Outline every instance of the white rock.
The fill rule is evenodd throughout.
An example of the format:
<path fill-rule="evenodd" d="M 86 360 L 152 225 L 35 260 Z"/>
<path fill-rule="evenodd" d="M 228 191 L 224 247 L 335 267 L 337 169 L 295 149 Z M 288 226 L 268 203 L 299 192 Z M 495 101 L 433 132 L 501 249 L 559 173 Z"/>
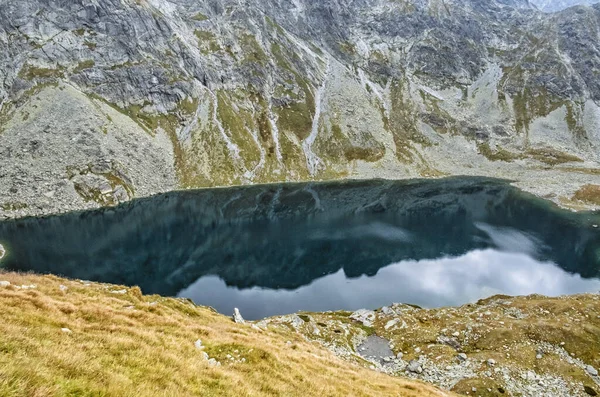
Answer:
<path fill-rule="evenodd" d="M 199 338 L 194 344 L 196 348 L 200 350 L 204 349 L 204 347 L 201 340 Z"/>
<path fill-rule="evenodd" d="M 496 362 L 494 359 L 488 359 L 487 362 L 488 365 L 493 366 L 497 363 Z"/>
<path fill-rule="evenodd" d="M 60 285 L 59 288 L 62 292 L 63 290 L 63 292 L 68 290 L 68 287 L 64 286 L 65 285 Z"/>
<path fill-rule="evenodd" d="M 386 306 L 381 309 L 381 311 L 382 313 L 387 316 L 395 314 L 395 312 L 389 307 Z"/>
<path fill-rule="evenodd" d="M 72 334 L 72 331 L 70 329 L 66 328 L 61 328 L 61 331 L 64 333 L 68 334 Z"/>
<path fill-rule="evenodd" d="M 110 293 L 115 294 L 121 295 L 125 295 L 127 292 L 127 290 L 125 289 L 121 290 L 110 291 Z"/>
<path fill-rule="evenodd" d="M 364 326 L 371 327 L 373 326 L 373 321 L 375 320 L 376 316 L 374 311 L 365 309 L 361 309 L 351 314 L 350 318 L 356 321 L 361 322 Z"/>
<path fill-rule="evenodd" d="M 216 360 L 217 359 L 211 358 L 208 360 L 208 364 L 211 366 L 217 366 L 217 367 L 221 366 L 221 363 Z"/>
<path fill-rule="evenodd" d="M 6 251 L 4 247 L 3 247 L 1 243 L 0 246 L 0 260 L 6 255 Z"/>
<path fill-rule="evenodd" d="M 12 284 L 8 281 L 0 281 L 0 287 L 7 287 L 11 285 Z"/>
<path fill-rule="evenodd" d="M 394 326 L 399 323 L 400 320 L 399 319 L 395 319 L 387 322 L 385 326 L 384 325 L 385 330 L 388 330 Z"/>
<path fill-rule="evenodd" d="M 459 360 L 464 361 L 466 361 L 468 358 L 466 354 L 464 353 L 459 353 L 458 356 Z"/>
<path fill-rule="evenodd" d="M 204 352 L 202 352 L 202 356 L 204 360 L 208 361 L 209 360 L 209 356 L 208 353 Z"/>
<path fill-rule="evenodd" d="M 245 321 L 240 312 L 238 308 L 234 308 L 234 312 L 233 317 L 234 322 L 240 324 L 244 324 L 245 322 Z"/>
<path fill-rule="evenodd" d="M 589 374 L 593 376 L 598 376 L 598 370 L 591 366 L 592 365 L 587 365 L 586 368 L 585 368 L 588 373 Z"/>
<path fill-rule="evenodd" d="M 452 336 L 457 337 L 461 336 L 460 335 L 460 333 L 458 332 L 454 332 L 452 335 Z"/>
<path fill-rule="evenodd" d="M 414 360 L 413 360 L 408 363 L 407 368 L 406 366 L 407 371 L 415 373 L 422 373 L 422 368 L 418 361 Z"/>

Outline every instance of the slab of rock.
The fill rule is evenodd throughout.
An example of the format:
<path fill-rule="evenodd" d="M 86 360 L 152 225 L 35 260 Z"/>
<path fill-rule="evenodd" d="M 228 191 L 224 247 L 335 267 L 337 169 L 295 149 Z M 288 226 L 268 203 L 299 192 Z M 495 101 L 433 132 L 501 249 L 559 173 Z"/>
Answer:
<path fill-rule="evenodd" d="M 233 318 L 234 322 L 240 324 L 244 324 L 245 322 L 244 318 L 242 316 L 238 308 L 235 308 L 234 311 Z"/>
<path fill-rule="evenodd" d="M 374 311 L 365 309 L 361 309 L 351 314 L 350 318 L 356 321 L 361 322 L 364 326 L 371 327 L 373 326 L 373 323 L 376 317 L 376 315 Z"/>
<path fill-rule="evenodd" d="M 387 322 L 384 328 L 386 329 L 384 330 L 388 330 L 398 324 L 400 320 L 399 319 L 395 319 Z"/>
<path fill-rule="evenodd" d="M 371 335 L 363 341 L 363 343 L 359 345 L 357 350 L 362 357 L 372 360 L 378 361 L 381 363 L 385 362 L 384 359 L 388 357 L 393 357 L 394 355 L 389 345 L 389 340 L 373 335 Z"/>

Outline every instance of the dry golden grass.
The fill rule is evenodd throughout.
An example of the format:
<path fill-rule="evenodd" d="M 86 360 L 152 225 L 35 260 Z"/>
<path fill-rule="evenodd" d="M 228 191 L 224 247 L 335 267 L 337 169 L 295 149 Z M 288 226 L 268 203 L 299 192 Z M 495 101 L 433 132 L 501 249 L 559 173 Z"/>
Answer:
<path fill-rule="evenodd" d="M 594 185 L 589 184 L 584 186 L 574 194 L 573 199 L 583 202 L 596 205 L 600 205 L 600 186 Z"/>
<path fill-rule="evenodd" d="M 128 288 L 125 294 L 112 293 L 125 287 L 97 284 L 85 285 L 81 282 L 61 279 L 57 277 L 0 273 L 0 280 L 8 280 L 12 286 L 0 287 L 0 396 L 263 396 L 444 396 L 448 394 L 425 384 L 391 377 L 341 361 L 319 345 L 306 342 L 297 334 L 286 331 L 259 331 L 247 325 L 239 325 L 207 308 L 198 307 L 187 301 L 153 296 L 144 296 L 138 288 Z M 211 367 L 193 343 L 200 338 L 206 347 L 205 351 L 222 362 L 220 367 Z M 226 358 L 227 354 L 245 358 L 247 362 L 232 362 Z M 22 289 L 15 286 L 36 284 L 34 289 Z M 64 327 L 73 332 L 63 332 Z"/>

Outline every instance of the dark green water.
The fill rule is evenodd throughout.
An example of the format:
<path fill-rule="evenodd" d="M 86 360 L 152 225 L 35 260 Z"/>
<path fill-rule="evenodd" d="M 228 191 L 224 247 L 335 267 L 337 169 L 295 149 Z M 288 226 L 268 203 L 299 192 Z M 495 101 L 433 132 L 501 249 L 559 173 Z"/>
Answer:
<path fill-rule="evenodd" d="M 432 181 L 362 181 L 314 184 L 291 184 L 180 192 L 134 201 L 118 208 L 43 218 L 32 218 L 0 223 L 0 242 L 8 252 L 0 262 L 4 269 L 56 274 L 79 279 L 140 286 L 145 293 L 190 297 L 199 304 L 210 305 L 229 315 L 236 306 L 250 319 L 302 310 L 329 310 L 375 308 L 397 301 L 431 307 L 466 303 L 498 293 L 513 294 L 543 293 L 547 295 L 599 291 L 600 283 L 600 215 L 592 213 L 571 213 L 516 189 L 501 181 L 481 178 L 452 178 Z"/>

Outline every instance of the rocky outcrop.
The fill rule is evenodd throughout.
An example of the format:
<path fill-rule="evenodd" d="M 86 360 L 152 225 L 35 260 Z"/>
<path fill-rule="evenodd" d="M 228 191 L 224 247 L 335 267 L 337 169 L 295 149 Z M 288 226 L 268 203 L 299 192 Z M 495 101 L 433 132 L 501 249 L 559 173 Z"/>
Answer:
<path fill-rule="evenodd" d="M 58 2 L 54 0 L 28 0 L 0 4 L 0 209 L 0 216 L 18 216 L 109 204 L 174 188 L 353 177 L 427 177 L 455 174 L 502 176 L 518 180 L 521 187 L 542 195 L 574 192 L 585 182 L 599 179 L 600 119 L 600 67 L 600 6 L 572 8 L 556 14 L 543 14 L 526 0 L 442 1 L 327 0 L 322 2 L 277 0 L 259 1 L 123 0 Z M 100 162 L 119 164 L 132 185 L 93 177 L 84 188 L 68 171 Z M 536 172 L 546 168 L 541 180 Z"/>
<path fill-rule="evenodd" d="M 307 340 L 321 343 L 341 358 L 389 375 L 418 379 L 462 395 L 499 396 L 596 396 L 600 387 L 598 345 L 597 335 L 600 325 L 600 296 L 596 294 L 552 298 L 536 295 L 525 297 L 496 296 L 460 307 L 428 309 L 397 303 L 374 312 L 371 325 L 367 326 L 348 312 L 304 313 L 298 315 L 306 321 L 292 328 Z M 266 330 L 288 330 L 289 326 L 283 317 L 274 317 L 258 322 Z M 387 327 L 391 320 L 396 322 L 395 326 Z"/>

